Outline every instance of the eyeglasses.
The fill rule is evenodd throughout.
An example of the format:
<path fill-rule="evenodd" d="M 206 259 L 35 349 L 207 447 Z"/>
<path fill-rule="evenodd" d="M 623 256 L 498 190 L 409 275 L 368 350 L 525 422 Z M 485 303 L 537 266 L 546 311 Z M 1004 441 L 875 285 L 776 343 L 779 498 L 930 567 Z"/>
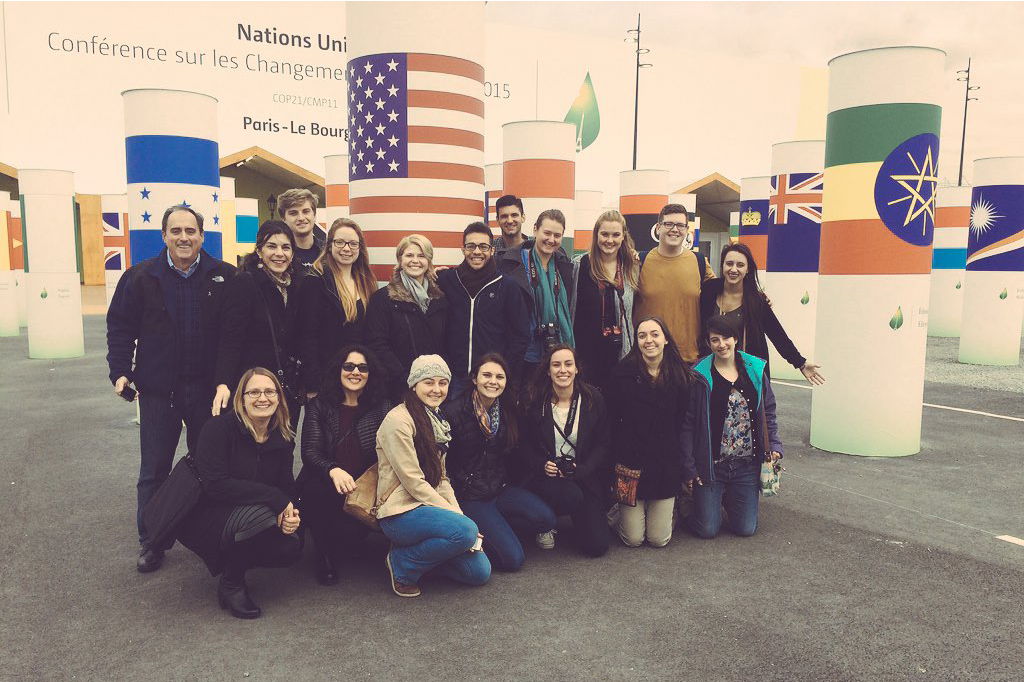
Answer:
<path fill-rule="evenodd" d="M 369 367 L 367 363 L 355 363 L 347 362 L 342 364 L 342 369 L 346 372 L 353 372 L 357 371 L 364 374 L 368 374 Z"/>
<path fill-rule="evenodd" d="M 687 223 L 663 222 L 660 224 L 664 228 L 669 230 L 676 229 L 683 231 L 687 231 L 688 227 Z"/>
<path fill-rule="evenodd" d="M 336 239 L 332 240 L 332 244 L 335 248 L 342 249 L 346 247 L 353 251 L 359 250 L 360 246 L 360 241 L 348 241 L 340 239 Z"/>
<path fill-rule="evenodd" d="M 463 247 L 463 251 L 468 254 L 474 252 L 478 250 L 483 254 L 491 253 L 492 248 L 492 244 L 480 243 L 478 244 L 465 244 Z"/>
<path fill-rule="evenodd" d="M 263 390 L 257 389 L 251 389 L 244 392 L 245 396 L 253 400 L 258 399 L 262 394 L 268 398 L 276 398 L 278 394 L 278 390 L 275 388 L 268 388 Z"/>

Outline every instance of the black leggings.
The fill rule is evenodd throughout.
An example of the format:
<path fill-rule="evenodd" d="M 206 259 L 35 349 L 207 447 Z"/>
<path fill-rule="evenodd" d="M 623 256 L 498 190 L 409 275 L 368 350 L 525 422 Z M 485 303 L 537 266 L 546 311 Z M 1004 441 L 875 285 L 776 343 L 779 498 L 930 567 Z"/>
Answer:
<path fill-rule="evenodd" d="M 567 515 L 571 517 L 575 529 L 580 550 L 588 556 L 599 557 L 605 554 L 609 547 L 609 531 L 606 514 L 607 506 L 602 498 L 595 494 L 586 486 L 569 479 L 544 476 L 533 481 L 529 488 L 548 504 L 558 516 Z"/>
<path fill-rule="evenodd" d="M 224 552 L 224 574 L 226 578 L 240 580 L 248 569 L 259 567 L 274 568 L 284 568 L 293 564 L 301 557 L 302 541 L 298 534 L 286 535 L 276 525 L 240 542 L 232 543 Z"/>
<path fill-rule="evenodd" d="M 369 528 L 343 510 L 345 496 L 337 493 L 333 483 L 323 474 L 318 472 L 304 479 L 300 491 L 300 510 L 302 519 L 312 536 L 316 551 L 336 556 L 340 554 L 349 554 L 368 536 Z"/>

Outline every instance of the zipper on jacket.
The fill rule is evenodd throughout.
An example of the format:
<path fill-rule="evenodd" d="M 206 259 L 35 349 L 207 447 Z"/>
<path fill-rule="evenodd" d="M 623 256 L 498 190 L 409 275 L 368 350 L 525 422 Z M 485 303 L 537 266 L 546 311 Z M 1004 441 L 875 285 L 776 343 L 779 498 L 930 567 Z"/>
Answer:
<path fill-rule="evenodd" d="M 465 286 L 456 272 L 457 279 L 469 298 L 470 302 L 469 337 L 467 364 L 467 374 L 472 373 L 473 338 L 473 331 L 475 315 L 475 306 L 476 296 L 471 296 Z M 502 278 L 500 272 L 497 277 L 484 285 L 478 292 L 477 297 L 488 287 Z"/>

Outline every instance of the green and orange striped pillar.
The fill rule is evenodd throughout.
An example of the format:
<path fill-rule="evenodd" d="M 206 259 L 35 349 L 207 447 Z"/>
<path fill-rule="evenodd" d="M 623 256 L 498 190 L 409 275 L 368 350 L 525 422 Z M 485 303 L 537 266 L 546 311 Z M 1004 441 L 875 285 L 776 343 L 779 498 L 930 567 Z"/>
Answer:
<path fill-rule="evenodd" d="M 831 59 L 830 68 L 816 330 L 816 356 L 828 383 L 813 391 L 810 436 L 811 445 L 829 451 L 856 455 L 894 457 L 920 452 L 923 390 L 939 143 L 945 52 L 927 47 L 892 47 L 855 52 Z"/>

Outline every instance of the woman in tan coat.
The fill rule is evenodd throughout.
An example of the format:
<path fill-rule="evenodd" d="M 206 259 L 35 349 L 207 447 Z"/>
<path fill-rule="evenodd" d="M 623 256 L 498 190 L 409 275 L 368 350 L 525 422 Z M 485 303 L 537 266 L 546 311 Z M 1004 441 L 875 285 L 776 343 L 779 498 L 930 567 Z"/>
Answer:
<path fill-rule="evenodd" d="M 393 592 L 402 597 L 420 596 L 419 577 L 438 566 L 444 574 L 466 584 L 481 585 L 488 581 L 492 567 L 482 550 L 482 540 L 476 524 L 462 512 L 445 471 L 445 457 L 450 439 L 450 427 L 437 410 L 447 395 L 451 374 L 446 362 L 438 355 L 424 355 L 414 359 L 407 381 L 409 389 L 402 402 L 388 413 L 378 431 L 376 445 L 379 467 L 377 518 L 382 531 L 393 544 L 385 560 L 391 577 Z"/>

